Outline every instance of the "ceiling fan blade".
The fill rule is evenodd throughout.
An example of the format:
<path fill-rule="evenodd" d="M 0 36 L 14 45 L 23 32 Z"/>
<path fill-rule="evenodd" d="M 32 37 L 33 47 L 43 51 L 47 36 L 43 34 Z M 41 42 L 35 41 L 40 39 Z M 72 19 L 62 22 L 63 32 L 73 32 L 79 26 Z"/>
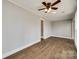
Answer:
<path fill-rule="evenodd" d="M 56 10 L 59 8 L 55 7 L 50 8 Z"/>
<path fill-rule="evenodd" d="M 42 3 L 45 7 L 47 5 L 46 2 L 42 2 Z"/>
<path fill-rule="evenodd" d="M 60 0 L 58 0 L 51 5 L 52 6 L 53 6 L 59 3 L 60 2 L 62 1 Z"/>
<path fill-rule="evenodd" d="M 46 8 L 41 8 L 43 9 L 38 9 L 40 12 L 40 10 L 44 10 Z"/>

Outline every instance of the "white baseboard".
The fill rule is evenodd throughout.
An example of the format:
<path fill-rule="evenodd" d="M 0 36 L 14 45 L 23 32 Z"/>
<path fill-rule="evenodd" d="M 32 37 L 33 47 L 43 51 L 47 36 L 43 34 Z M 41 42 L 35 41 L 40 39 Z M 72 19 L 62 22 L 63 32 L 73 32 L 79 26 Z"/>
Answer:
<path fill-rule="evenodd" d="M 70 37 L 58 36 L 57 36 L 52 35 L 48 37 L 55 37 L 64 38 L 68 39 L 72 39 L 74 38 Z"/>
<path fill-rule="evenodd" d="M 61 36 L 49 35 L 51 36 L 44 36 L 44 40 L 45 39 L 49 37 L 55 37 L 64 38 L 71 39 L 75 39 L 73 37 L 69 37 Z"/>
<path fill-rule="evenodd" d="M 27 45 L 21 47 L 13 50 L 7 53 L 3 54 L 2 58 L 5 58 L 17 52 L 29 47 L 32 46 L 32 45 L 37 43 L 41 41 L 39 40 L 37 41 L 36 41 Z"/>
<path fill-rule="evenodd" d="M 44 36 L 44 39 L 48 39 L 46 38 L 50 37 L 52 36 Z"/>

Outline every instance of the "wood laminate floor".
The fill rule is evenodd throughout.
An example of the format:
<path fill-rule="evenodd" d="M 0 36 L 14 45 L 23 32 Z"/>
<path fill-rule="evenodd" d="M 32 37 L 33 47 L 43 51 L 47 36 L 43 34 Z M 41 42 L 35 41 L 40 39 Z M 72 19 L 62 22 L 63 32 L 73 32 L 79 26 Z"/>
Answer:
<path fill-rule="evenodd" d="M 61 38 L 53 37 L 49 37 L 51 38 L 47 38 L 47 39 L 36 44 L 30 47 L 25 49 L 10 56 L 4 59 L 76 59 L 76 49 L 74 43 L 74 41 L 69 39 Z"/>

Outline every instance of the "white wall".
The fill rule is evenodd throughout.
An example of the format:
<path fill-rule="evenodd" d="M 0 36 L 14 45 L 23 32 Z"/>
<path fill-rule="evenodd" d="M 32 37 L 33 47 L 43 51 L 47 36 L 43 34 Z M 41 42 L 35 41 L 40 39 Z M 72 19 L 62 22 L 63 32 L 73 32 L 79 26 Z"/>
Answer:
<path fill-rule="evenodd" d="M 3 20 L 2 21 L 3 25 L 2 23 L 3 29 L 2 27 L 3 31 L 2 30 L 3 34 L 2 32 L 3 44 L 3 56 L 7 53 L 11 52 L 13 50 L 24 46 L 32 43 L 40 40 L 40 22 L 39 17 L 31 13 L 30 12 L 23 9 L 11 3 L 6 0 L 2 0 L 3 2 Z"/>
<path fill-rule="evenodd" d="M 61 37 L 68 38 L 72 38 L 71 32 L 72 34 L 71 29 L 71 22 L 72 24 L 71 20 L 64 20 L 62 21 L 57 21 L 51 22 L 52 28 L 52 36 Z"/>
<path fill-rule="evenodd" d="M 75 44 L 77 48 L 77 30 L 78 32 L 77 27 L 77 19 L 78 21 L 77 16 L 77 11 L 75 14 L 74 20 L 75 24 L 74 22 L 75 26 Z"/>
<path fill-rule="evenodd" d="M 75 39 L 75 16 L 72 20 L 72 38 Z"/>
<path fill-rule="evenodd" d="M 76 47 L 77 47 L 77 26 L 76 28 L 77 22 L 77 14 L 75 12 L 75 15 L 72 20 L 72 38 L 74 39 Z"/>
<path fill-rule="evenodd" d="M 48 37 L 52 36 L 52 30 L 51 21 L 45 20 L 44 21 L 44 38 L 48 38 Z"/>

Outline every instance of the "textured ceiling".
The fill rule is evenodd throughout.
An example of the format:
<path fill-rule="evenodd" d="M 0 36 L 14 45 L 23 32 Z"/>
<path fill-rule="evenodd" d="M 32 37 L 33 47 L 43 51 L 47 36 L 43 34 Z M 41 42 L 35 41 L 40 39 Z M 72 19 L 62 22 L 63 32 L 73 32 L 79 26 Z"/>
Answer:
<path fill-rule="evenodd" d="M 44 6 L 40 3 L 46 0 L 8 0 L 11 2 L 29 11 L 41 17 L 43 17 L 48 20 L 53 21 L 62 20 L 71 19 L 73 17 L 76 10 L 76 0 L 61 0 L 61 3 L 60 3 L 56 5 L 58 8 L 58 10 L 54 11 L 56 10 L 53 10 L 49 13 L 45 13 L 42 11 L 38 11 L 38 9 L 43 7 Z M 53 2 L 57 0 L 47 0 L 46 1 L 54 3 Z"/>

